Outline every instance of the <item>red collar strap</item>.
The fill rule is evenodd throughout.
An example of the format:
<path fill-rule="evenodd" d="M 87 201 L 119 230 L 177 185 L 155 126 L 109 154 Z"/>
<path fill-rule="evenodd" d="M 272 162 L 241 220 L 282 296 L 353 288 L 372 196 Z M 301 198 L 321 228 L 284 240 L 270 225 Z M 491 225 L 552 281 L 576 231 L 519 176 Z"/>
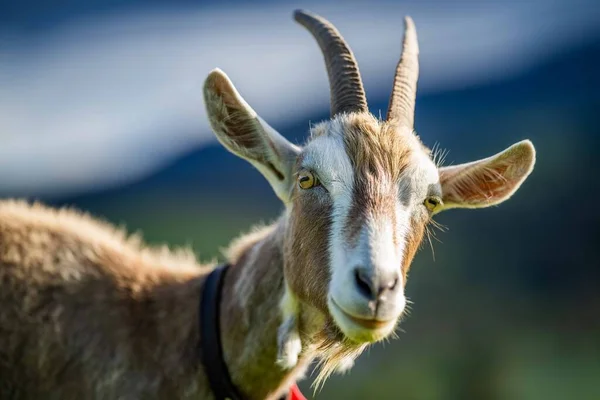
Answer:
<path fill-rule="evenodd" d="M 302 394 L 300 390 L 297 385 L 298 384 L 294 384 L 290 389 L 289 393 L 288 400 L 306 400 L 306 399 Z"/>

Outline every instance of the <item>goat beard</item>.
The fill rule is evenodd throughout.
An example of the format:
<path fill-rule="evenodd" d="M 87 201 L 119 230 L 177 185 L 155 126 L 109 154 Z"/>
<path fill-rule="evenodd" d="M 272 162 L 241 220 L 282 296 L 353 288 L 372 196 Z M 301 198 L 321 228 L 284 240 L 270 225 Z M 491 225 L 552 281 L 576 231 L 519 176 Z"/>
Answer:
<path fill-rule="evenodd" d="M 324 327 L 315 337 L 316 348 L 319 355 L 317 366 L 319 370 L 317 377 L 313 383 L 313 387 L 316 391 L 322 387 L 326 379 L 334 372 L 338 372 L 342 373 L 350 369 L 353 365 L 355 360 L 368 345 L 364 343 L 357 343 L 347 338 L 331 318 L 327 318 Z"/>

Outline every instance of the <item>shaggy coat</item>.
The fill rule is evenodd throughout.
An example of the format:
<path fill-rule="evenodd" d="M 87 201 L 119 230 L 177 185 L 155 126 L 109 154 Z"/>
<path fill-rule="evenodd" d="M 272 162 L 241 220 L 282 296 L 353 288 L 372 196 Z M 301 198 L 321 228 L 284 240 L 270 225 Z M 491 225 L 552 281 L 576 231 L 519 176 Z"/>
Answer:
<path fill-rule="evenodd" d="M 196 262 L 191 252 L 184 250 L 173 252 L 145 247 L 137 237 L 128 237 L 121 231 L 73 210 L 54 210 L 38 204 L 31 205 L 21 201 L 1 201 L 0 207 L 0 399 L 169 399 L 180 398 L 211 399 L 197 353 L 199 341 L 198 308 L 204 278 L 211 269 Z M 293 376 L 295 371 L 283 371 L 275 368 L 279 297 L 272 294 L 283 291 L 281 251 L 273 227 L 267 227 L 246 236 L 232 247 L 229 252 L 233 266 L 224 286 L 224 296 L 238 301 L 226 302 L 222 315 L 223 343 L 226 359 L 234 380 L 250 398 L 266 398 L 269 393 L 279 394 L 289 386 L 285 376 Z M 251 275 L 257 279 L 240 280 Z M 255 246 L 261 240 L 260 249 Z"/>

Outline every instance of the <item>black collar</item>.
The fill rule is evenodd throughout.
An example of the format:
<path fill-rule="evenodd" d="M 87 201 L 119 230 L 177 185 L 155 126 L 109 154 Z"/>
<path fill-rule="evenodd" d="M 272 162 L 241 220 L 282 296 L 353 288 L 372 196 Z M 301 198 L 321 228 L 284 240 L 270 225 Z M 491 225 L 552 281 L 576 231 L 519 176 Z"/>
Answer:
<path fill-rule="evenodd" d="M 206 278 L 203 289 L 200 304 L 199 320 L 200 326 L 200 343 L 199 348 L 200 358 L 212 392 L 216 400 L 243 400 L 242 396 L 233 384 L 223 357 L 219 323 L 221 294 L 225 275 L 229 265 L 220 265 L 213 270 Z"/>
<path fill-rule="evenodd" d="M 243 400 L 244 398 L 233 384 L 223 357 L 220 329 L 220 311 L 221 295 L 225 276 L 229 266 L 227 263 L 216 267 L 207 277 L 204 284 L 199 307 L 200 341 L 198 349 L 203 368 L 209 382 L 211 390 L 214 396 L 215 400 Z M 283 395 L 280 400 L 285 400 L 288 395 Z"/>

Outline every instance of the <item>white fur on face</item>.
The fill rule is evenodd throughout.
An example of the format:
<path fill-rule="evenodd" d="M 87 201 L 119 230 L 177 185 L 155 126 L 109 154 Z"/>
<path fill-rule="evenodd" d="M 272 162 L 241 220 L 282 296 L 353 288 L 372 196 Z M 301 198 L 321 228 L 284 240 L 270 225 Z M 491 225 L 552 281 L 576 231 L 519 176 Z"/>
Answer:
<path fill-rule="evenodd" d="M 350 160 L 345 151 L 343 140 L 341 135 L 336 134 L 334 135 L 323 135 L 316 138 L 309 143 L 305 148 L 303 157 L 302 168 L 308 169 L 316 172 L 320 180 L 334 199 L 347 193 L 348 197 L 348 203 L 350 200 L 352 183 L 354 179 L 354 174 Z"/>
<path fill-rule="evenodd" d="M 411 206 L 415 206 L 425 199 L 431 186 L 439 185 L 439 175 L 437 167 L 428 155 L 422 151 L 418 151 L 412 154 L 410 167 L 408 167 L 403 180 L 408 185 L 401 185 L 401 190 L 406 190 L 410 191 L 412 199 Z M 440 191 L 441 196 L 441 188 Z"/>

